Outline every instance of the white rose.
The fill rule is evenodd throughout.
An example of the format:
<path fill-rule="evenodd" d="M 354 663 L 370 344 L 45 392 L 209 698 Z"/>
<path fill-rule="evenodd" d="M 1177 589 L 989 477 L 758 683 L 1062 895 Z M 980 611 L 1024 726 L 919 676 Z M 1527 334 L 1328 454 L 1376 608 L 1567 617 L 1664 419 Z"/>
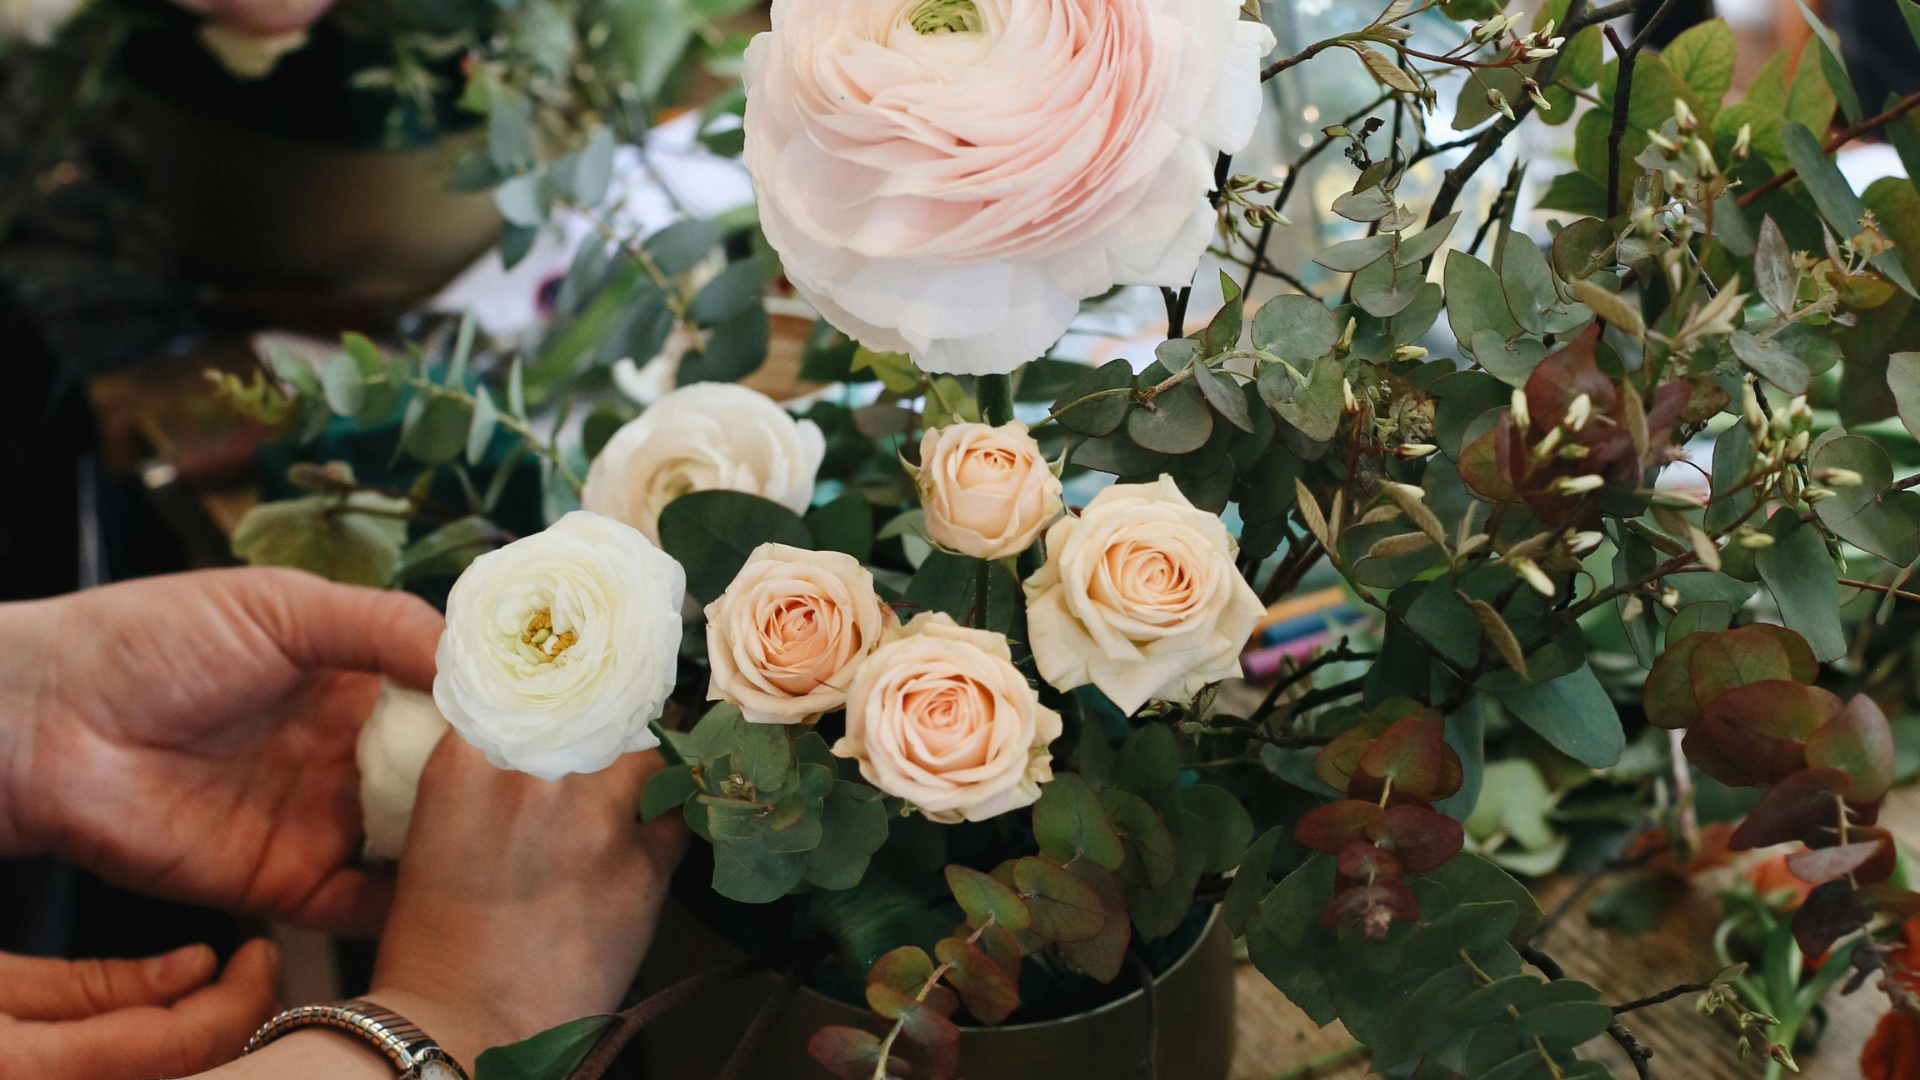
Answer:
<path fill-rule="evenodd" d="M 568 513 L 548 529 L 476 558 L 451 589 L 436 659 L 435 702 L 456 731 L 495 764 L 548 779 L 606 768 L 621 754 L 659 745 L 648 724 L 659 717 L 675 680 L 685 582 L 682 567 L 633 528 L 589 511 Z"/>
<path fill-rule="evenodd" d="M 977 558 L 991 560 L 1014 556 L 1027 549 L 1062 509 L 1062 486 L 1024 425 L 1012 421 L 996 428 L 982 423 L 955 423 L 926 431 L 921 444 L 921 470 L 917 479 L 929 537 L 944 548 Z"/>
<path fill-rule="evenodd" d="M 856 759 L 864 779 L 883 792 L 906 800 L 930 819 L 944 823 L 984 820 L 1037 801 L 1041 785 L 1052 778 L 1049 744 L 1063 732 L 1060 714 L 1040 704 L 1036 693 L 1013 663 L 1005 636 L 960 626 L 944 613 L 922 613 L 898 630 L 859 667 L 848 695 L 846 733 L 831 750 L 837 756 Z"/>
<path fill-rule="evenodd" d="M 825 453 L 824 437 L 813 422 L 794 418 L 764 394 L 732 383 L 697 383 L 666 394 L 639 417 L 618 429 L 592 463 L 581 495 L 585 509 L 631 524 L 657 545 L 659 514 L 676 498 L 694 491 L 731 490 L 755 494 L 802 513 L 811 502 L 815 477 Z"/>
<path fill-rule="evenodd" d="M 1152 484 L 1116 484 L 1101 491 L 1078 517 L 1063 518 L 1046 533 L 1047 563 L 1025 582 L 1029 639 L 1040 675 L 1063 692 L 1091 683 L 1128 714 L 1150 699 L 1185 702 L 1207 684 L 1242 675 L 1238 657 L 1265 609 L 1234 563 L 1238 547 L 1217 516 L 1194 508 L 1170 477 L 1164 476 Z"/>
<path fill-rule="evenodd" d="M 1242 20 L 1240 0 L 772 0 L 770 31 L 754 38 L 745 55 L 745 159 L 754 179 L 763 229 L 794 286 L 834 325 L 875 350 L 906 352 L 928 372 L 1003 373 L 1043 353 L 1064 332 L 1082 300 L 1120 284 L 1187 286 L 1217 218 L 1207 199 L 1217 156 L 1246 146 L 1261 110 L 1260 61 L 1275 40 L 1263 23 Z"/>
<path fill-rule="evenodd" d="M 86 4 L 87 0 L 0 0 L 0 38 L 24 41 L 31 45 L 43 47 L 52 44 L 62 29 Z"/>
<path fill-rule="evenodd" d="M 763 723 L 809 722 L 843 705 L 857 665 L 881 644 L 884 634 L 898 623 L 893 611 L 876 595 L 871 574 L 855 558 L 840 552 L 804 550 L 774 543 L 758 546 L 719 599 L 706 607 L 708 655 L 712 673 L 708 698 L 737 704 L 748 721 Z"/>
<path fill-rule="evenodd" d="M 372 714 L 360 732 L 356 751 L 367 852 L 376 857 L 395 861 L 400 857 L 416 799 L 419 780 L 429 757 L 449 726 L 429 694 L 386 681 L 383 685 Z"/>

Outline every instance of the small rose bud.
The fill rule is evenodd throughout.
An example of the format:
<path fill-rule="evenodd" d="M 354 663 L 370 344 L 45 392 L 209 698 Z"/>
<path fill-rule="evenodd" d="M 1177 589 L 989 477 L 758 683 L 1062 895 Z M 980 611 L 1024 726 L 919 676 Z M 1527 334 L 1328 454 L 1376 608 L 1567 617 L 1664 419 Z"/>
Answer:
<path fill-rule="evenodd" d="M 1566 496 L 1576 496 L 1596 490 L 1605 486 L 1605 478 L 1597 474 L 1587 474 L 1582 476 L 1562 477 L 1554 482 L 1553 489 L 1556 493 Z"/>

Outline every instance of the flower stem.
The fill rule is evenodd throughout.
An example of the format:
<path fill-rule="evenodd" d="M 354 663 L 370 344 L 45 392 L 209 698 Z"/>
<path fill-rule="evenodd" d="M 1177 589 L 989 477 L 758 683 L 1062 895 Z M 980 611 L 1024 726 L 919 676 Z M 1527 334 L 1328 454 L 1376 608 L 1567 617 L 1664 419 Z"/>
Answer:
<path fill-rule="evenodd" d="M 984 422 L 990 425 L 997 426 L 1011 422 L 1014 418 L 1012 381 L 1010 375 L 1004 374 L 979 375 L 976 380 L 976 394 Z"/>

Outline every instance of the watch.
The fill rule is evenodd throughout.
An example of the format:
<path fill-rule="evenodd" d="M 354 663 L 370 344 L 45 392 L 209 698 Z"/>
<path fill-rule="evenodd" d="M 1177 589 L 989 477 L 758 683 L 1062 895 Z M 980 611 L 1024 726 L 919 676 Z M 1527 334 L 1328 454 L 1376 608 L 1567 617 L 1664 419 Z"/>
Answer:
<path fill-rule="evenodd" d="M 242 1054 L 252 1053 L 291 1032 L 306 1028 L 326 1028 L 349 1034 L 371 1044 L 398 1070 L 400 1080 L 469 1080 L 466 1072 L 440 1045 L 405 1018 L 375 1003 L 354 999 L 330 1004 L 308 1005 L 289 1009 L 271 1018 L 250 1038 Z"/>

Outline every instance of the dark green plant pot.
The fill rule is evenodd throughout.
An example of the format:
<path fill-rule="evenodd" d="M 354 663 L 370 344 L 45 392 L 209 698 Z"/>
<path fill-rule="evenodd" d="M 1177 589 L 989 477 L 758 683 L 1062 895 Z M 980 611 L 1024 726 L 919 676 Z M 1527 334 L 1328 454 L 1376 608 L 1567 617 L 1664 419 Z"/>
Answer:
<path fill-rule="evenodd" d="M 1124 1080 L 1145 1074 L 1148 1010 L 1143 993 L 1138 991 L 1089 1011 L 1054 1021 L 961 1029 L 961 1074 L 969 1080 Z M 1156 979 L 1156 1080 L 1227 1080 L 1234 1044 L 1234 965 L 1231 933 L 1217 908 L 1194 946 Z M 765 974 L 712 991 L 657 1022 L 645 1035 L 649 1076 L 677 1080 L 707 1080 L 716 1076 L 778 978 Z M 741 1080 L 833 1080 L 805 1051 L 807 1040 L 820 1026 L 835 1024 L 864 1027 L 881 1035 L 886 1029 L 874 1014 L 802 987 L 775 1025 Z M 644 991 L 656 990 L 688 975 L 742 955 L 675 903 L 670 905 L 641 978 Z"/>
<path fill-rule="evenodd" d="M 143 145 L 141 165 L 153 206 L 166 223 L 176 252 L 195 277 L 215 288 L 219 305 L 276 325 L 315 327 L 368 322 L 367 313 L 400 312 L 437 291 L 493 245 L 502 226 L 490 193 L 456 193 L 446 183 L 460 152 L 457 136 L 418 149 L 373 149 L 269 134 L 193 114 L 149 94 L 129 93 L 126 109 Z"/>

